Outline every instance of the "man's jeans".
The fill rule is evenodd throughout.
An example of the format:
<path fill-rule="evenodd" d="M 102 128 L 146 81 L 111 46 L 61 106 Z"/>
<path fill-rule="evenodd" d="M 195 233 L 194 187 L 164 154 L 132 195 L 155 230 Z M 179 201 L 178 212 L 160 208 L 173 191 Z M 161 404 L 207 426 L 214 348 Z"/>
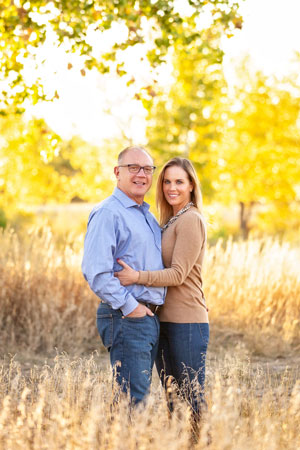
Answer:
<path fill-rule="evenodd" d="M 97 312 L 97 327 L 103 343 L 110 353 L 110 359 L 117 382 L 123 392 L 127 393 L 129 388 L 132 402 L 137 403 L 141 401 L 149 391 L 151 380 L 152 370 L 157 353 L 159 333 L 159 320 L 157 316 L 147 316 L 140 318 L 129 318 L 123 316 L 121 310 L 114 310 L 108 305 L 104 303 L 100 303 Z"/>
<path fill-rule="evenodd" d="M 191 407 L 194 414 L 201 415 L 201 410 L 205 406 L 204 393 L 206 352 L 209 339 L 209 323 L 178 323 L 160 322 L 160 334 L 159 347 L 156 362 L 157 369 L 162 383 L 164 387 L 168 387 L 168 382 L 176 382 L 180 394 L 187 400 Z M 171 398 L 168 398 L 168 405 L 170 410 L 173 411 L 173 403 Z"/>

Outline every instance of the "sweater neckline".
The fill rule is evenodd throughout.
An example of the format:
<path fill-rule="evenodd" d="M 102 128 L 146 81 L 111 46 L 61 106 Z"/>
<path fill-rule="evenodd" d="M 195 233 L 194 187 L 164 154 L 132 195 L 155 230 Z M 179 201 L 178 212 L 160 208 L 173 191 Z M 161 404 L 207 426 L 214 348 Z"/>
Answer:
<path fill-rule="evenodd" d="M 171 217 L 168 221 L 162 228 L 162 232 L 163 232 L 173 223 L 178 219 L 178 217 L 187 211 L 193 206 L 194 206 L 193 202 L 190 202 L 187 204 L 180 210 L 178 212 L 176 215 Z"/>

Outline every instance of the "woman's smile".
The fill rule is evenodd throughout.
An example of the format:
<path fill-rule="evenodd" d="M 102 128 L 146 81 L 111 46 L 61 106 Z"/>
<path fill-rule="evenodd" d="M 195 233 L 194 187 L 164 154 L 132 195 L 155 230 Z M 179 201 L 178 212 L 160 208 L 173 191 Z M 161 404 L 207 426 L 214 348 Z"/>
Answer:
<path fill-rule="evenodd" d="M 172 206 L 174 216 L 182 208 L 191 201 L 191 193 L 193 189 L 193 185 L 188 176 L 186 172 L 181 167 L 175 166 L 171 166 L 166 169 L 164 176 L 163 185 L 163 189 L 164 195 L 168 203 Z"/>

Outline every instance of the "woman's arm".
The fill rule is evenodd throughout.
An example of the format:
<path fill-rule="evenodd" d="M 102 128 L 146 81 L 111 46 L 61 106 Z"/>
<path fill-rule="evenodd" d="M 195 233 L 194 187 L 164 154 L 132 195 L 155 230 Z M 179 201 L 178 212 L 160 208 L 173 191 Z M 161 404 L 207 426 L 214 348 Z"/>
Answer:
<path fill-rule="evenodd" d="M 205 243 L 205 228 L 202 220 L 198 213 L 183 215 L 178 221 L 176 231 L 176 238 L 172 258 L 171 267 L 162 270 L 154 271 L 135 271 L 122 261 L 118 261 L 125 269 L 115 274 L 119 279 L 122 285 L 126 285 L 135 283 L 150 286 L 176 286 L 182 284 L 190 272 L 196 262 Z"/>

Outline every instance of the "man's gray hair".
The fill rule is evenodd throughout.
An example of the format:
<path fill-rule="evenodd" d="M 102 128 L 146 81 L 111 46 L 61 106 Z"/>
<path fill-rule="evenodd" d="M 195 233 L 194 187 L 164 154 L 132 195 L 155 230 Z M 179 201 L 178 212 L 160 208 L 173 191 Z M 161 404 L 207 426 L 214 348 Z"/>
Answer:
<path fill-rule="evenodd" d="M 136 146 L 131 146 L 127 147 L 120 152 L 118 156 L 118 163 L 119 165 L 122 161 L 122 160 L 126 153 L 132 150 L 139 150 L 145 152 L 153 161 L 153 159 L 149 152 L 142 146 L 138 146 L 140 145 Z"/>

